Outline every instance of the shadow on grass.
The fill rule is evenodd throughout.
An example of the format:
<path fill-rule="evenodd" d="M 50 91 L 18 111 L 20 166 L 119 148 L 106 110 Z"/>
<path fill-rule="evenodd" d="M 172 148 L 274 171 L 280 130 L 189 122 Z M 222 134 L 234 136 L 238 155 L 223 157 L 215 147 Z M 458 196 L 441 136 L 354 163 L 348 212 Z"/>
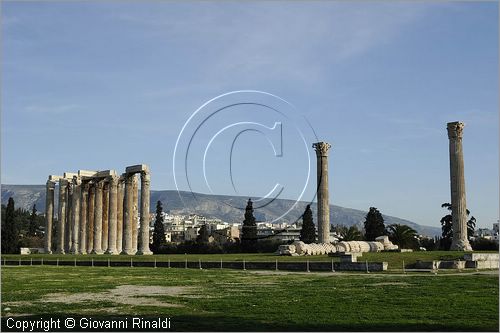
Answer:
<path fill-rule="evenodd" d="M 45 314 L 33 316 L 1 317 L 1 328 L 3 332 L 15 332 L 23 330 L 18 327 L 11 327 L 16 323 L 32 321 L 51 320 L 60 322 L 59 328 L 53 327 L 49 330 L 44 330 L 42 326 L 33 331 L 62 332 L 79 331 L 92 332 L 135 331 L 148 332 L 171 331 L 382 331 L 492 331 L 496 331 L 497 326 L 486 323 L 484 327 L 468 327 L 450 322 L 436 323 L 396 323 L 392 322 L 386 323 L 312 323 L 282 322 L 273 322 L 262 320 L 254 320 L 242 317 L 228 317 L 217 315 L 183 315 L 170 318 L 170 329 L 165 327 L 155 328 L 152 323 L 160 320 L 164 322 L 167 317 L 151 316 L 136 316 L 132 315 L 110 316 L 91 315 L 87 316 L 64 316 Z M 141 318 L 141 323 L 149 322 L 151 327 L 133 326 L 132 318 Z M 64 326 L 64 322 L 69 317 L 75 319 L 76 326 L 70 329 Z M 88 323 L 88 319 L 92 319 L 93 327 L 81 326 L 81 323 Z M 114 328 L 106 328 L 105 323 L 111 323 L 115 323 Z M 116 326 L 118 322 L 122 322 L 122 326 Z"/>

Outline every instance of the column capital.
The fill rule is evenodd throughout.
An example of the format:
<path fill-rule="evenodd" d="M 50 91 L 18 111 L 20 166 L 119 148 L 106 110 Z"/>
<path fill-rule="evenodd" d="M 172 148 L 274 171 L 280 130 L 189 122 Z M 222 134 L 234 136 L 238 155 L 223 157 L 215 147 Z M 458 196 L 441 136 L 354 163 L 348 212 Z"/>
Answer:
<path fill-rule="evenodd" d="M 97 180 L 96 179 L 95 184 L 96 189 L 102 190 L 104 186 L 104 182 L 101 180 Z"/>
<path fill-rule="evenodd" d="M 465 126 L 465 122 L 460 122 L 456 121 L 458 122 L 453 122 L 447 123 L 448 138 L 451 139 L 461 139 L 463 136 L 463 130 Z"/>
<path fill-rule="evenodd" d="M 51 188 L 51 189 L 55 188 L 56 184 L 56 182 L 55 181 L 48 179 L 50 180 L 47 180 L 46 184 L 47 188 Z"/>
<path fill-rule="evenodd" d="M 142 171 L 140 174 L 141 178 L 141 182 L 144 184 L 145 183 L 150 184 L 150 177 L 151 179 L 150 172 L 148 171 Z"/>
<path fill-rule="evenodd" d="M 313 143 L 312 147 L 316 150 L 317 157 L 326 156 L 328 156 L 328 151 L 331 147 L 331 144 L 330 144 L 326 142 L 316 142 L 318 143 Z"/>
<path fill-rule="evenodd" d="M 78 185 L 77 186 L 82 184 L 82 181 L 80 177 L 76 176 L 74 176 L 72 180 L 72 182 L 74 185 Z"/>
<path fill-rule="evenodd" d="M 111 186 L 116 186 L 118 184 L 120 177 L 116 175 L 112 175 L 107 178 L 108 181 Z"/>

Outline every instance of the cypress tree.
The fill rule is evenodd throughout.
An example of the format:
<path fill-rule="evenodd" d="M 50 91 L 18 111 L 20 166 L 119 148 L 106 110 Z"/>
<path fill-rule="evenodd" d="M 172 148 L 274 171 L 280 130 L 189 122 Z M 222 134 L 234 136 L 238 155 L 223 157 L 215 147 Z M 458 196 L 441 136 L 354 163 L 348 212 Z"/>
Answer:
<path fill-rule="evenodd" d="M 36 236 L 37 226 L 37 215 L 36 204 L 34 204 L 32 209 L 32 213 L 31 213 L 29 222 L 28 235 L 31 236 Z"/>
<path fill-rule="evenodd" d="M 2 232 L 1 239 L 2 243 L 1 246 L 1 250 L 3 254 L 13 254 L 19 252 L 18 247 L 18 230 L 15 224 L 16 213 L 15 212 L 14 201 L 12 197 L 10 197 L 6 208 L 5 215 L 5 220 L 2 226 Z"/>
<path fill-rule="evenodd" d="M 163 216 L 163 210 L 161 201 L 158 201 L 156 207 L 156 216 L 154 225 L 153 238 L 153 242 L 151 246 L 151 250 L 155 253 L 158 253 L 161 247 L 161 246 L 166 244 L 165 232 L 163 222 L 164 221 Z"/>
<path fill-rule="evenodd" d="M 250 198 L 246 206 L 243 224 L 242 228 L 242 232 L 241 243 L 243 252 L 255 252 L 257 247 L 257 227 L 255 218 L 253 215 L 253 204 Z"/>
<path fill-rule="evenodd" d="M 366 215 L 366 219 L 364 223 L 365 231 L 365 240 L 370 241 L 374 241 L 376 237 L 380 236 L 385 235 L 385 229 L 384 220 L 381 213 L 374 207 L 370 207 L 368 214 Z"/>
<path fill-rule="evenodd" d="M 302 227 L 300 234 L 300 240 L 307 244 L 312 243 L 314 243 L 316 239 L 316 229 L 313 221 L 313 217 L 312 212 L 309 205 L 308 204 L 303 214 L 302 219 L 303 220 Z"/>

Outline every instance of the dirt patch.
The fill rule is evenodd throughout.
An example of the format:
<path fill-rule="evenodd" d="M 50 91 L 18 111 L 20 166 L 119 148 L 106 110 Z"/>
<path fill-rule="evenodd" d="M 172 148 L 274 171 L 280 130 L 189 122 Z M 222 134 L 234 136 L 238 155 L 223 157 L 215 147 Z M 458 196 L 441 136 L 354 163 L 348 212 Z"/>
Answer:
<path fill-rule="evenodd" d="M 369 284 L 369 286 L 410 286 L 410 284 L 405 282 L 379 282 L 381 283 L 377 283 Z"/>
<path fill-rule="evenodd" d="M 180 307 L 181 305 L 161 301 L 154 298 L 160 296 L 181 296 L 188 295 L 192 292 L 194 288 L 177 286 L 150 286 L 128 285 L 121 285 L 113 289 L 107 291 L 91 293 L 76 293 L 72 294 L 64 293 L 53 293 L 45 295 L 42 302 L 55 303 L 66 303 L 68 304 L 94 301 L 110 302 L 127 305 L 151 306 L 166 307 Z"/>

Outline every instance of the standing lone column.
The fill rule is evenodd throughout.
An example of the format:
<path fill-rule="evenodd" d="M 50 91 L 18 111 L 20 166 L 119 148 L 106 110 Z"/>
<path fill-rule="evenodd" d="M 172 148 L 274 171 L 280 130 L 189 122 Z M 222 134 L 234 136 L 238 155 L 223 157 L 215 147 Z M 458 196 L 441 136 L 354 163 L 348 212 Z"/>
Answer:
<path fill-rule="evenodd" d="M 118 176 L 111 176 L 109 179 L 109 211 L 108 215 L 109 219 L 108 224 L 108 246 L 105 254 L 117 254 L 116 244 L 117 228 L 117 214 L 118 192 L 117 194 L 118 186 Z"/>
<path fill-rule="evenodd" d="M 317 159 L 317 197 L 318 243 L 330 243 L 330 234 L 329 201 L 328 176 L 328 151 L 331 147 L 330 143 L 323 142 L 313 143 L 313 147 L 316 151 Z"/>
<path fill-rule="evenodd" d="M 149 247 L 149 222 L 150 200 L 150 173 L 147 171 L 141 171 L 141 199 L 140 222 L 140 227 L 139 248 L 137 254 L 140 255 L 151 255 L 152 253 Z"/>
<path fill-rule="evenodd" d="M 66 207 L 67 192 L 68 180 L 66 179 L 59 179 L 59 200 L 58 215 L 57 242 L 57 247 L 56 252 L 59 254 L 64 254 L 65 236 Z"/>
<path fill-rule="evenodd" d="M 472 251 L 472 248 L 468 240 L 467 233 L 466 193 L 465 188 L 464 167 L 462 143 L 463 131 L 465 124 L 461 122 L 449 122 L 447 127 L 449 142 L 450 164 L 451 205 L 452 207 L 452 228 L 453 234 L 452 243 L 450 249 L 461 251 Z"/>
<path fill-rule="evenodd" d="M 103 254 L 102 245 L 102 225 L 103 193 L 103 181 L 97 181 L 96 184 L 95 198 L 94 215 L 94 234 L 93 247 L 92 254 Z"/>
<path fill-rule="evenodd" d="M 46 200 L 45 215 L 46 219 L 45 232 L 45 253 L 50 254 L 52 253 L 52 229 L 54 210 L 54 200 L 55 182 L 49 179 L 46 184 Z"/>
<path fill-rule="evenodd" d="M 80 214 L 81 184 L 81 180 L 77 177 L 73 177 L 73 185 L 72 208 L 72 214 L 71 218 L 72 230 L 72 236 L 71 247 L 70 252 L 73 254 L 77 254 L 79 250 L 79 234 Z"/>
<path fill-rule="evenodd" d="M 79 238 L 79 245 L 78 254 L 87 254 L 87 217 L 88 213 L 87 206 L 89 186 L 88 182 L 84 182 L 81 186 L 80 205 L 80 215 Z"/>
<path fill-rule="evenodd" d="M 123 249 L 121 254 L 129 255 L 136 254 L 132 250 L 132 235 L 133 213 L 133 182 L 134 176 L 132 175 L 125 174 L 125 188 L 124 201 L 123 224 L 123 240 L 122 238 L 123 245 Z"/>

